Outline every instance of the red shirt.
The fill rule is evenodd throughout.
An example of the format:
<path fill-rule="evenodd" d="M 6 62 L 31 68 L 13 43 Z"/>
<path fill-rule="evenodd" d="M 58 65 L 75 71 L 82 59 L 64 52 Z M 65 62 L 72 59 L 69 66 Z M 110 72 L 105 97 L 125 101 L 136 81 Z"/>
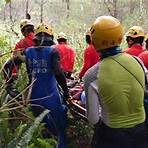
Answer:
<path fill-rule="evenodd" d="M 18 50 L 22 50 L 22 51 L 28 48 L 29 47 L 33 46 L 34 44 L 33 40 L 35 37 L 34 33 L 30 32 L 32 33 L 30 33 L 16 44 L 15 48 L 13 52 L 13 55 L 15 55 Z M 18 67 L 19 66 L 15 66 L 12 71 L 12 75 L 14 76 L 17 75 Z"/>
<path fill-rule="evenodd" d="M 148 69 L 148 51 L 145 51 L 143 52 L 138 56 L 143 62 L 146 68 Z"/>
<path fill-rule="evenodd" d="M 56 47 L 58 51 L 60 56 L 60 64 L 62 68 L 65 72 L 72 72 L 73 70 L 75 59 L 75 53 L 73 48 L 71 48 L 68 44 L 64 43 L 59 43 L 61 44 L 55 45 L 55 49 Z"/>
<path fill-rule="evenodd" d="M 30 33 L 16 44 L 14 51 L 14 55 L 15 53 L 15 51 L 20 50 L 24 50 L 29 47 L 33 46 L 34 44 L 33 40 L 35 37 L 34 33 L 30 32 L 32 33 Z"/>
<path fill-rule="evenodd" d="M 83 66 L 79 74 L 79 78 L 81 79 L 84 75 L 87 70 L 94 65 L 100 60 L 100 56 L 99 55 L 92 44 L 89 44 L 87 48 L 85 49 L 84 53 L 84 57 Z"/>
<path fill-rule="evenodd" d="M 125 49 L 125 52 L 131 55 L 136 56 L 137 56 L 144 51 L 144 49 L 141 45 L 137 44 L 136 44 L 132 45 L 132 46 L 133 47 Z"/>

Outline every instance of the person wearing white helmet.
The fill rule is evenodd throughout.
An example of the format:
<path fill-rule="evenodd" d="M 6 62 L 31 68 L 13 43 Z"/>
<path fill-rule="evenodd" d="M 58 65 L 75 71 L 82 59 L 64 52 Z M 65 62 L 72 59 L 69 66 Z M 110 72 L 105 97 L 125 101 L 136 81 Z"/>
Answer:
<path fill-rule="evenodd" d="M 60 63 L 62 68 L 64 72 L 66 77 L 69 78 L 71 78 L 71 75 L 74 69 L 75 55 L 75 50 L 69 45 L 67 41 L 67 37 L 65 33 L 61 32 L 60 32 L 57 39 L 58 43 L 58 44 L 54 47 L 58 49 L 60 56 Z"/>

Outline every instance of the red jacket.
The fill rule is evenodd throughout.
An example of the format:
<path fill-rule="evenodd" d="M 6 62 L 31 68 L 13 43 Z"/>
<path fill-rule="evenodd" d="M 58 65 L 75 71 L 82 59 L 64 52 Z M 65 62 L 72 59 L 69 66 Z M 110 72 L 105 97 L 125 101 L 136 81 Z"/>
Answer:
<path fill-rule="evenodd" d="M 145 51 L 143 52 L 138 56 L 143 62 L 146 68 L 148 69 L 148 51 Z"/>
<path fill-rule="evenodd" d="M 22 49 L 20 50 L 25 50 L 25 49 L 34 45 L 33 38 L 34 40 L 35 36 L 34 33 L 29 33 L 29 34 L 17 43 L 14 50 L 14 55 L 15 53 L 15 51 L 19 50 Z"/>
<path fill-rule="evenodd" d="M 60 62 L 62 69 L 66 72 L 72 72 L 73 70 L 75 59 L 75 54 L 74 49 L 69 46 L 69 45 L 65 43 L 61 43 L 57 45 L 54 46 L 56 47 L 59 52 L 60 58 Z"/>
<path fill-rule="evenodd" d="M 33 40 L 35 37 L 34 33 L 29 33 L 29 34 L 17 43 L 13 52 L 13 55 L 15 55 L 18 50 L 22 50 L 22 51 L 28 48 L 29 47 L 33 46 L 34 44 Z M 12 71 L 12 75 L 15 76 L 13 75 L 17 75 L 18 67 L 20 66 L 15 66 Z"/>
<path fill-rule="evenodd" d="M 79 75 L 80 80 L 84 75 L 87 70 L 94 65 L 100 60 L 100 56 L 99 55 L 92 44 L 88 45 L 89 46 L 85 49 L 84 53 L 84 57 L 83 66 L 79 74 Z"/>
<path fill-rule="evenodd" d="M 137 44 L 136 44 L 132 45 L 132 46 L 133 47 L 125 49 L 124 51 L 129 54 L 135 56 L 137 56 L 144 51 L 144 49 L 141 45 Z"/>

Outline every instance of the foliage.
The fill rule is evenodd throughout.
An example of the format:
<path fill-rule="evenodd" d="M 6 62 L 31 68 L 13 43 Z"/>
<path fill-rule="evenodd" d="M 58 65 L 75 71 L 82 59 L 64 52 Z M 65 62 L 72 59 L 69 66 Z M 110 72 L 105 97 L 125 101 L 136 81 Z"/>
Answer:
<path fill-rule="evenodd" d="M 49 112 L 50 111 L 46 110 L 44 112 L 39 115 L 40 116 L 36 118 L 33 125 L 23 134 L 22 138 L 18 141 L 19 140 L 15 138 L 15 139 L 11 141 L 8 145 L 8 148 L 16 148 L 14 147 L 19 148 L 26 148 L 30 141 L 32 137 L 34 132 L 38 127 L 40 123 L 43 119 Z"/>
<path fill-rule="evenodd" d="M 55 31 L 55 42 L 58 33 L 62 31 L 66 33 L 68 37 L 68 41 L 71 46 L 75 49 L 76 55 L 75 67 L 75 71 L 78 72 L 82 66 L 83 60 L 83 53 L 86 46 L 84 35 L 87 29 L 91 24 L 95 18 L 101 15 L 108 15 L 110 14 L 103 0 L 87 0 L 87 4 L 85 0 L 70 0 L 70 8 L 68 11 L 66 1 L 62 0 L 51 0 L 49 1 L 45 1 L 43 18 L 44 22 L 49 22 L 53 27 Z M 34 131 L 34 124 L 32 126 L 32 119 L 31 121 L 32 116 L 29 111 L 28 106 L 24 106 L 23 110 L 29 118 L 19 120 L 14 118 L 19 117 L 15 115 L 12 120 L 11 118 L 10 120 L 12 112 L 16 112 L 18 110 L 10 111 L 8 110 L 12 107 L 6 106 L 7 111 L 0 112 L 0 148 L 5 148 L 8 143 L 12 146 L 20 143 L 26 145 L 29 143 L 28 148 L 36 148 L 38 145 L 42 148 L 51 148 L 55 146 L 56 142 L 54 138 L 47 139 L 43 139 L 42 133 L 43 125 L 39 125 L 38 129 L 39 130 Z M 24 18 L 24 14 L 26 10 L 25 5 L 26 4 L 24 0 L 14 0 L 16 1 L 6 0 L 1 0 L 0 3 L 0 32 L 1 30 L 0 39 L 0 54 L 9 52 L 15 44 L 21 37 L 20 33 L 19 26 L 20 19 Z M 147 0 L 142 1 L 136 0 L 117 0 L 117 16 L 121 21 L 125 28 L 125 32 L 130 27 L 134 25 L 139 25 L 147 29 L 147 24 L 148 22 L 147 17 L 148 5 Z M 85 147 L 89 146 L 93 130 L 91 125 L 84 121 L 83 120 L 74 118 L 69 115 L 67 132 L 68 140 L 68 147 L 73 148 Z M 31 15 L 32 20 L 36 26 L 39 22 L 40 18 L 40 0 L 32 0 L 29 4 L 29 11 Z M 18 80 L 16 86 L 20 92 L 27 86 L 28 78 L 27 80 L 26 70 L 24 65 L 22 65 Z M 2 73 L 0 73 L 0 84 L 1 88 L 0 95 L 0 108 L 2 108 L 6 99 L 7 95 L 4 90 Z M 11 54 L 10 53 L 0 57 L 0 69 L 1 69 L 6 60 L 10 58 Z M 12 15 L 12 21 L 10 18 L 10 1 L 11 1 L 12 9 L 11 11 Z M 125 42 L 122 43 L 122 48 L 125 48 L 127 46 Z M 29 131 L 27 130 L 28 128 L 33 130 Z M 22 141 L 23 137 L 26 140 Z M 35 132 L 34 135 L 31 131 Z M 25 135 L 22 134 L 25 132 Z M 7 3 L 5 6 L 5 2 Z M 19 114 L 19 116 L 23 116 Z"/>
<path fill-rule="evenodd" d="M 91 140 L 90 142 L 93 133 L 93 129 L 91 125 L 89 124 L 88 123 L 88 122 L 83 120 L 79 118 L 75 118 L 69 115 L 68 122 L 67 133 L 67 137 L 68 147 L 73 148 L 83 148 L 81 147 L 89 148 L 90 146 L 90 144 Z"/>
<path fill-rule="evenodd" d="M 37 138 L 35 142 L 35 143 L 30 144 L 27 148 L 54 148 L 57 142 L 53 139 L 43 139 Z"/>

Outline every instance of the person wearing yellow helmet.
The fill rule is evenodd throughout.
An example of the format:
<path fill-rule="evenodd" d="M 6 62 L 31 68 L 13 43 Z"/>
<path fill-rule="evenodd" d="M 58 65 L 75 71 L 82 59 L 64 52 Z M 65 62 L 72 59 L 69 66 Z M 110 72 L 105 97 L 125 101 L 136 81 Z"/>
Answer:
<path fill-rule="evenodd" d="M 128 43 L 128 47 L 129 48 L 125 49 L 125 52 L 131 55 L 136 56 L 137 56 L 144 51 L 143 45 L 144 41 L 145 34 L 143 28 L 139 26 L 134 26 L 130 28 L 125 35 L 126 37 L 127 45 Z"/>
<path fill-rule="evenodd" d="M 18 76 L 19 69 L 21 66 L 22 61 L 21 58 L 18 58 L 18 56 L 21 57 L 23 57 L 22 55 L 26 48 L 30 47 L 34 45 L 34 41 L 33 40 L 35 36 L 34 35 L 34 27 L 33 23 L 29 20 L 27 19 L 23 19 L 22 21 L 21 19 L 20 25 L 21 33 L 23 34 L 24 38 L 20 40 L 20 41 L 16 43 L 14 50 L 12 51 L 13 53 L 12 58 L 9 59 L 5 64 L 3 69 L 4 77 L 6 81 L 6 90 L 8 94 L 13 97 L 17 96 L 19 92 L 14 88 L 14 80 L 16 80 Z"/>
<path fill-rule="evenodd" d="M 58 43 L 55 47 L 56 48 L 57 48 L 60 55 L 61 60 L 60 61 L 61 66 L 64 71 L 66 78 L 70 79 L 71 77 L 71 75 L 74 69 L 75 56 L 75 52 L 73 48 L 69 45 L 67 41 L 67 37 L 65 33 L 61 32 L 60 32 L 57 39 Z"/>
<path fill-rule="evenodd" d="M 84 87 L 87 100 L 86 106 L 87 110 L 87 116 L 89 121 L 93 124 L 95 128 L 92 143 L 92 148 L 133 148 L 131 147 L 142 148 L 140 147 L 146 148 L 148 145 L 147 137 L 148 139 L 148 132 L 146 128 L 144 123 L 145 119 L 145 113 L 143 100 L 144 96 L 144 91 L 145 83 L 144 72 L 141 66 L 135 58 L 128 54 L 122 52 L 120 46 L 123 36 L 123 28 L 119 20 L 111 16 L 99 16 L 94 22 L 90 30 L 91 34 L 92 42 L 96 50 L 100 53 L 101 59 L 100 63 L 89 69 L 84 77 Z M 99 113 L 101 108 L 101 115 Z"/>
<path fill-rule="evenodd" d="M 55 44 L 53 40 L 54 36 L 53 35 L 53 31 L 51 27 L 51 26 L 44 24 L 39 24 L 37 28 L 35 30 L 35 35 L 33 39 L 32 39 L 34 43 L 34 46 L 28 48 L 23 51 L 23 52 L 25 56 L 24 61 L 21 60 L 19 55 L 18 57 L 17 54 L 14 61 L 6 64 L 9 67 L 5 67 L 3 70 L 6 76 L 9 75 L 13 67 L 13 63 L 18 64 L 19 64 L 25 61 L 26 63 L 27 72 L 29 80 L 29 82 L 30 86 L 32 82 L 35 78 L 35 82 L 32 85 L 31 98 L 32 110 L 35 116 L 39 115 L 43 109 L 47 109 L 51 110 L 49 115 L 45 117 L 44 121 L 46 125 L 50 131 L 51 132 L 58 137 L 59 141 L 58 146 L 58 148 L 65 148 L 66 146 L 65 139 L 66 117 L 67 117 L 66 112 L 67 108 L 65 103 L 67 99 L 68 97 L 69 99 L 69 94 L 66 82 L 65 76 L 59 64 L 60 58 L 58 51 L 51 45 Z M 19 93 L 13 86 L 12 84 L 12 80 L 10 78 L 8 87 L 9 85 L 11 87 L 11 91 L 7 90 L 11 96 L 11 97 L 15 97 L 20 94 Z M 57 81 L 60 86 L 61 86 L 63 93 L 62 100 L 57 87 Z M 6 68 L 8 68 L 8 73 L 6 73 Z M 25 26 L 25 24 L 22 28 L 22 30 Z M 36 107 L 39 106 L 41 107 Z"/>
<path fill-rule="evenodd" d="M 35 46 L 28 48 L 25 51 L 25 55 L 27 71 L 29 79 L 29 83 L 30 85 L 33 80 L 34 82 L 32 85 L 31 97 L 32 110 L 35 115 L 39 115 L 40 113 L 40 109 L 36 107 L 32 106 L 35 104 L 35 106 L 39 106 L 50 111 L 50 113 L 45 117 L 44 122 L 47 127 L 49 131 L 56 135 L 58 138 L 58 148 L 65 148 L 66 146 L 65 138 L 66 118 L 66 105 L 65 103 L 69 96 L 69 94 L 64 74 L 61 68 L 60 67 L 60 57 L 58 51 L 51 45 L 54 45 L 53 37 L 53 30 L 51 26 L 43 23 L 39 24 L 35 30 Z M 63 100 L 62 100 L 57 87 L 57 83 L 60 85 L 63 90 Z"/>

